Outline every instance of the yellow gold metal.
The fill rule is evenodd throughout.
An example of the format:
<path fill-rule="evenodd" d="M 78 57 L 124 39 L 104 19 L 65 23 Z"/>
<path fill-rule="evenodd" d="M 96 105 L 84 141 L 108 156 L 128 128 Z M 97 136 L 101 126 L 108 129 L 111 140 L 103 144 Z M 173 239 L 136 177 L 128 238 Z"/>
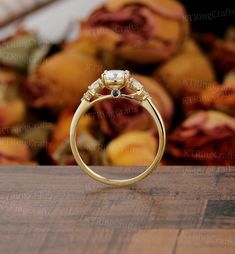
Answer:
<path fill-rule="evenodd" d="M 143 85 L 136 80 L 129 77 L 129 71 L 122 71 L 124 75 L 123 79 L 120 72 L 118 75 L 113 75 L 115 81 L 116 76 L 118 81 L 111 83 L 111 78 L 106 79 L 107 71 L 102 74 L 101 80 L 96 81 L 98 85 L 95 85 L 89 89 L 84 95 L 82 99 L 80 104 L 75 113 L 71 124 L 70 133 L 70 143 L 73 155 L 76 161 L 83 171 L 95 180 L 105 184 L 113 185 L 118 186 L 123 186 L 132 184 L 137 182 L 141 180 L 147 176 L 156 168 L 162 157 L 165 149 L 166 137 L 165 129 L 164 124 L 162 118 L 160 114 L 152 102 L 150 96 L 144 89 Z M 118 97 L 133 101 L 141 105 L 149 112 L 153 119 L 157 127 L 159 137 L 157 154 L 150 166 L 146 170 L 140 174 L 132 178 L 122 180 L 114 179 L 110 179 L 102 176 L 96 173 L 89 167 L 85 164 L 80 155 L 78 150 L 77 143 L 77 126 L 81 116 L 85 113 L 96 103 L 107 99 L 114 98 L 112 92 L 117 89 L 120 90 L 125 86 L 127 86 L 133 90 L 133 94 L 128 94 L 128 95 L 120 93 Z M 97 91 L 105 87 L 111 90 L 111 95 L 100 95 Z M 112 78 L 112 73 L 109 73 Z M 95 82 L 92 84 L 96 84 Z M 135 82 L 136 84 L 132 83 Z"/>

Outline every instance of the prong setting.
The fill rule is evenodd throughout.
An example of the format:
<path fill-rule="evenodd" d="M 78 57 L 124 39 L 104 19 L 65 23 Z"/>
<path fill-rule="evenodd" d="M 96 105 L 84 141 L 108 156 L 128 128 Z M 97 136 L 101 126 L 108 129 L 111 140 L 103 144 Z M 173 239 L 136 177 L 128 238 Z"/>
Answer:
<path fill-rule="evenodd" d="M 121 90 L 126 84 L 129 79 L 129 71 L 117 70 L 106 70 L 102 75 L 102 79 L 104 86 L 110 90 L 117 89 Z"/>
<path fill-rule="evenodd" d="M 130 74 L 129 71 L 117 70 L 106 70 L 101 76 L 101 78 L 96 81 L 89 86 L 87 91 L 84 95 L 82 99 L 82 100 L 91 101 L 93 97 L 99 97 L 103 95 L 98 92 L 104 88 L 108 88 L 111 92 L 110 94 L 113 98 L 117 98 L 121 96 L 124 97 L 134 98 L 142 101 L 148 98 L 150 98 L 149 94 L 145 91 L 144 86 L 137 80 L 133 78 L 130 78 Z M 121 93 L 121 88 L 122 90 L 125 86 L 126 87 L 130 89 L 134 92 L 130 94 L 125 94 Z"/>

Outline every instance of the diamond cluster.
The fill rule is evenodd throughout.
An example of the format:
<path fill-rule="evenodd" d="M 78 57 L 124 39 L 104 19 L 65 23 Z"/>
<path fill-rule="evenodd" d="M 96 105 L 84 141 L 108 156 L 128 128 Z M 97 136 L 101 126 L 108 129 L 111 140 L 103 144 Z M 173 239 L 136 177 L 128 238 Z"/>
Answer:
<path fill-rule="evenodd" d="M 128 96 L 134 98 L 137 95 L 139 99 L 143 100 L 148 97 L 149 97 L 148 93 L 145 91 L 143 86 L 139 81 L 135 79 L 130 77 L 129 71 L 117 70 L 108 70 L 110 71 L 106 71 L 102 74 L 101 79 L 99 79 L 93 83 L 88 87 L 88 91 L 83 96 L 82 100 L 90 101 L 94 96 L 101 96 L 101 94 L 99 94 L 99 90 L 106 88 L 112 91 L 111 92 L 112 97 L 116 98 L 121 96 L 121 89 L 125 87 L 126 86 L 131 89 L 134 93 Z M 123 94 L 123 96 L 127 96 L 128 95 Z"/>

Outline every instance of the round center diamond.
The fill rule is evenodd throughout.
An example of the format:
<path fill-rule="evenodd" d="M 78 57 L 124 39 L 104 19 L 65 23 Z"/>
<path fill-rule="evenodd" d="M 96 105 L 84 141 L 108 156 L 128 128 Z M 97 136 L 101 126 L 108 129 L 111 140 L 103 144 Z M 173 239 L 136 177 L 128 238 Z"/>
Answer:
<path fill-rule="evenodd" d="M 105 73 L 105 77 L 106 81 L 110 82 L 112 82 L 110 81 L 115 82 L 116 79 L 116 82 L 124 80 L 124 73 L 125 75 L 124 71 L 120 70 L 112 70 L 110 71 L 106 71 Z"/>
<path fill-rule="evenodd" d="M 126 72 L 122 70 L 111 70 L 109 71 L 105 71 L 103 76 L 104 82 L 106 87 L 110 89 L 120 89 L 125 86 L 125 84 Z"/>

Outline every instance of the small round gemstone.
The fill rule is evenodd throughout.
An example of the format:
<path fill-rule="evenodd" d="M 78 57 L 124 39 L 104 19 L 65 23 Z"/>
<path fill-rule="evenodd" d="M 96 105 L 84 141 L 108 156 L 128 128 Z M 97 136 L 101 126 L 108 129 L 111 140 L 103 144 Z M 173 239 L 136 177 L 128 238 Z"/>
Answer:
<path fill-rule="evenodd" d="M 120 91 L 116 89 L 114 89 L 113 91 L 112 89 L 111 95 L 114 97 L 118 97 L 120 95 Z"/>

